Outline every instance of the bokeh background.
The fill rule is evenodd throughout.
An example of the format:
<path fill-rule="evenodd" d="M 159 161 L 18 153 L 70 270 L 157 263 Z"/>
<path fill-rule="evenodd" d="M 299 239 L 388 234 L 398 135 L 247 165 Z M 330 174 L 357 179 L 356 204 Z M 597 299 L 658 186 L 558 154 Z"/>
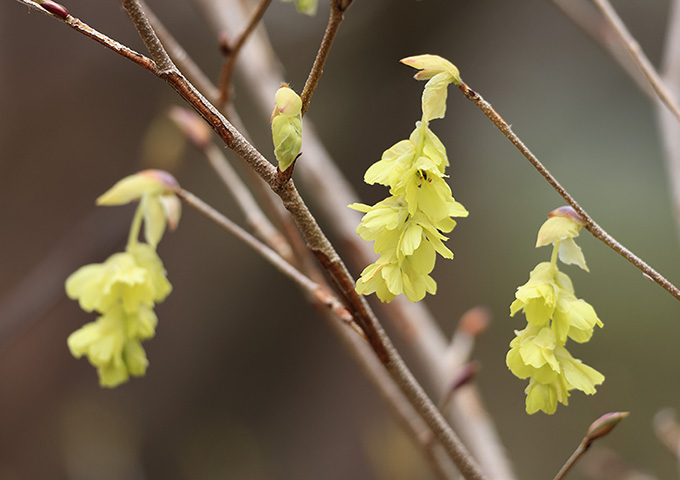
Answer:
<path fill-rule="evenodd" d="M 100 389 L 92 366 L 71 357 L 65 344 L 68 334 L 93 319 L 63 294 L 64 278 L 84 263 L 100 261 L 123 246 L 133 208 L 95 208 L 94 199 L 123 176 L 148 166 L 171 169 L 182 184 L 237 221 L 243 218 L 200 154 L 189 147 L 180 155 L 172 137 L 151 145 L 149 132 L 169 132 L 163 111 L 180 100 L 167 86 L 147 72 L 60 24 L 15 2 L 1 2 L 0 19 L 0 479 L 396 479 L 429 478 L 417 454 L 392 423 L 379 398 L 329 330 L 291 284 L 255 254 L 192 210 L 186 210 L 178 231 L 165 237 L 159 249 L 175 291 L 157 310 L 160 320 L 157 336 L 145 344 L 151 363 L 147 376 L 112 390 Z M 363 172 L 389 146 L 408 135 L 419 115 L 420 84 L 398 60 L 412 54 L 437 53 L 457 64 L 466 82 L 490 101 L 547 167 L 603 227 L 675 283 L 680 282 L 680 255 L 654 107 L 610 58 L 546 0 L 464 2 L 356 0 L 346 16 L 309 113 L 323 141 L 358 193 L 357 201 L 374 202 L 387 195 L 383 188 L 362 185 Z M 654 436 L 651 420 L 660 409 L 678 406 L 680 387 L 680 309 L 676 300 L 587 233 L 580 238 L 591 272 L 568 267 L 578 295 L 593 304 L 605 325 L 587 345 L 573 345 L 572 353 L 607 376 L 593 398 L 577 393 L 554 416 L 524 414 L 524 382 L 513 377 L 503 363 L 508 342 L 524 320 L 507 316 L 513 294 L 535 264 L 548 258 L 549 249 L 534 250 L 535 235 L 547 212 L 564 203 L 480 112 L 452 88 L 446 118 L 431 125 L 449 149 L 453 195 L 471 211 L 453 233 L 454 262 L 439 261 L 434 274 L 441 294 L 425 299 L 448 336 L 465 310 L 480 304 L 491 308 L 493 323 L 477 344 L 474 356 L 483 366 L 477 381 L 521 479 L 551 478 L 578 443 L 590 422 L 607 411 L 631 411 L 631 416 L 602 444 L 659 479 L 678 476 L 675 461 Z M 301 90 L 326 24 L 327 4 L 315 18 L 296 16 L 293 5 L 274 1 L 264 20 L 293 88 Z M 208 74 L 217 79 L 221 59 L 215 38 L 191 2 L 149 0 L 150 5 Z M 615 1 L 615 6 L 654 63 L 659 63 L 668 13 L 668 1 Z M 75 16 L 139 51 L 144 49 L 118 2 L 69 1 L 64 3 Z M 258 115 L 246 88 L 236 81 L 236 103 L 261 151 L 271 157 L 267 119 Z M 592 478 L 577 470 L 569 478 Z"/>

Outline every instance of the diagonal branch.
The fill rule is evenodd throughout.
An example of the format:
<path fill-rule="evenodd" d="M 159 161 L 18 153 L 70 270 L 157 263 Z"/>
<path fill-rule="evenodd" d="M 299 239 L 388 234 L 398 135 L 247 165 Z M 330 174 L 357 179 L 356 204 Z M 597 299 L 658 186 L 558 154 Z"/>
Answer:
<path fill-rule="evenodd" d="M 511 128 L 505 121 L 482 96 L 470 88 L 463 82 L 459 87 L 463 94 L 477 106 L 494 124 L 548 182 L 557 192 L 585 221 L 585 228 L 600 240 L 629 261 L 639 269 L 649 278 L 658 284 L 680 301 L 680 290 L 668 280 L 616 240 L 597 224 L 545 167 L 520 139 L 514 133 Z"/>

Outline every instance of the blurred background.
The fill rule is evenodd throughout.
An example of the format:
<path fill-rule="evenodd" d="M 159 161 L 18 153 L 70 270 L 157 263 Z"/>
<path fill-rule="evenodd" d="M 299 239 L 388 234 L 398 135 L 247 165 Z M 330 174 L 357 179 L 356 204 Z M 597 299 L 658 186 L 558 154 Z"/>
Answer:
<path fill-rule="evenodd" d="M 201 155 L 190 146 L 183 150 L 163 113 L 180 100 L 174 92 L 152 75 L 64 26 L 13 1 L 0 5 L 0 382 L 0 479 L 395 479 L 430 478 L 426 465 L 391 420 L 380 399 L 330 331 L 293 285 L 255 254 L 194 211 L 186 209 L 179 230 L 166 236 L 158 249 L 175 290 L 159 308 L 157 337 L 144 344 L 151 362 L 146 376 L 112 390 L 99 388 L 95 370 L 84 360 L 73 360 L 66 346 L 66 336 L 93 318 L 62 292 L 65 278 L 83 264 L 101 261 L 123 247 L 134 207 L 95 208 L 94 199 L 122 177 L 148 167 L 170 169 L 182 184 L 239 223 L 243 217 Z M 358 0 L 348 11 L 308 114 L 321 138 L 363 202 L 372 204 L 388 195 L 384 187 L 363 185 L 363 173 L 390 145 L 408 136 L 419 116 L 422 86 L 398 60 L 419 53 L 441 54 L 457 65 L 469 86 L 482 94 L 599 224 L 677 285 L 680 280 L 680 252 L 654 107 L 606 53 L 546 0 L 461 2 Z M 680 396 L 680 306 L 675 299 L 586 232 L 579 238 L 591 272 L 565 266 L 578 294 L 594 306 L 604 324 L 587 345 L 572 345 L 572 354 L 605 374 L 606 380 L 593 398 L 577 392 L 552 416 L 524 413 L 524 382 L 512 376 L 505 366 L 506 346 L 525 319 L 509 317 L 509 304 L 535 264 L 549 258 L 549 249 L 534 249 L 535 236 L 547 213 L 564 202 L 475 107 L 451 87 L 446 118 L 430 125 L 447 147 L 452 165 L 449 180 L 455 196 L 471 213 L 456 228 L 449 243 L 457 258 L 439 262 L 434 273 L 441 294 L 424 300 L 449 336 L 463 312 L 477 305 L 489 306 L 494 321 L 473 352 L 482 368 L 477 381 L 520 479 L 552 478 L 595 418 L 608 411 L 631 411 L 631 416 L 601 444 L 658 479 L 678 476 L 675 460 L 656 438 L 651 424 L 658 410 L 678 407 Z M 264 20 L 292 87 L 301 91 L 326 24 L 328 7 L 323 0 L 316 18 L 297 16 L 293 5 L 274 0 Z M 215 37 L 191 1 L 149 1 L 149 5 L 211 77 L 216 80 L 222 60 Z M 614 4 L 652 62 L 659 64 L 668 14 L 668 2 L 623 0 Z M 78 18 L 141 52 L 143 47 L 119 3 L 71 0 L 63 4 Z M 237 77 L 234 98 L 258 149 L 272 158 L 268 119 L 261 116 Z M 576 469 L 569 478 L 594 478 Z"/>

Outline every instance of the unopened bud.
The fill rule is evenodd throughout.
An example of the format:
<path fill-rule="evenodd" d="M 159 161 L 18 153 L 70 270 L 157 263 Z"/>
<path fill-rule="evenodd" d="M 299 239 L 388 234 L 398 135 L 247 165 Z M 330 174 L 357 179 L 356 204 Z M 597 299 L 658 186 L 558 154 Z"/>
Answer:
<path fill-rule="evenodd" d="M 610 433 L 613 429 L 620 421 L 629 416 L 630 412 L 611 412 L 603 415 L 592 423 L 586 434 L 585 440 L 589 443 Z"/>
<path fill-rule="evenodd" d="M 104 205 L 108 206 L 117 205 L 122 205 L 141 198 L 144 194 L 160 194 L 174 192 L 179 186 L 177 181 L 170 173 L 160 170 L 145 170 L 136 174 L 123 178 L 96 200 L 97 205 Z"/>
<path fill-rule="evenodd" d="M 65 20 L 70 15 L 67 9 L 63 6 L 57 3 L 50 0 L 42 0 L 37 2 L 43 9 L 56 16 L 60 18 Z"/>

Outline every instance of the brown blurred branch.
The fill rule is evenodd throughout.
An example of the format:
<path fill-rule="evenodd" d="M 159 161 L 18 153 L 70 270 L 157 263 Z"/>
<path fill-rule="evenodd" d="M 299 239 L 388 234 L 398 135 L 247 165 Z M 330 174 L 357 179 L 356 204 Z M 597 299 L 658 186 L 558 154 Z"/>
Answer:
<path fill-rule="evenodd" d="M 632 59 L 647 80 L 654 91 L 663 104 L 669 109 L 678 121 L 680 121 L 680 109 L 675 99 L 662 80 L 634 37 L 632 36 L 608 0 L 593 0 L 595 4 L 614 31 Z"/>

